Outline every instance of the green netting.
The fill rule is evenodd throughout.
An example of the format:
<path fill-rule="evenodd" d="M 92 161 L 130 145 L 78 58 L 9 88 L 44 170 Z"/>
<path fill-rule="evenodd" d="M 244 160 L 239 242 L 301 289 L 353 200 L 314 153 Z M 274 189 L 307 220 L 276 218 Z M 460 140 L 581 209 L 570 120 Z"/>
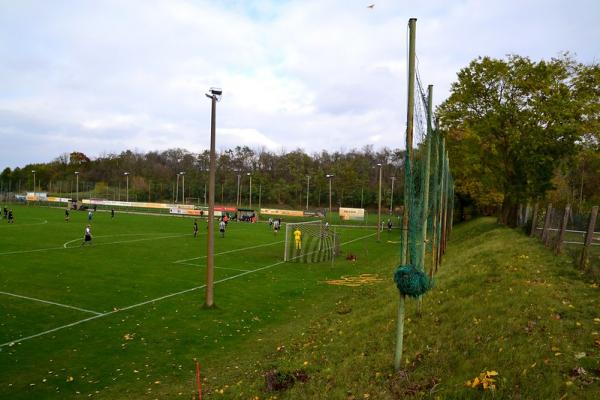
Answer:
<path fill-rule="evenodd" d="M 432 287 L 432 279 L 434 272 L 438 269 L 445 247 L 448 234 L 450 230 L 454 195 L 452 178 L 444 140 L 434 123 L 433 117 L 427 113 L 427 98 L 422 91 L 419 83 L 420 94 L 415 109 L 415 142 L 419 144 L 405 153 L 404 162 L 404 212 L 402 220 L 403 231 L 400 242 L 401 262 L 394 275 L 394 279 L 401 294 L 415 297 L 423 294 Z M 424 126 L 423 120 L 427 120 L 427 130 Z M 409 149 L 409 144 L 407 139 L 407 149 Z"/>

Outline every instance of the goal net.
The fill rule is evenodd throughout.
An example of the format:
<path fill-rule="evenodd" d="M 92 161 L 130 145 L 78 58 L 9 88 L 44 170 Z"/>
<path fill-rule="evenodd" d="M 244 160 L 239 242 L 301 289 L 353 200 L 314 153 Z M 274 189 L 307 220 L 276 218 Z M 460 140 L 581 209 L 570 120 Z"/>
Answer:
<path fill-rule="evenodd" d="M 316 221 L 293 223 L 287 223 L 285 234 L 285 248 L 284 261 L 311 263 L 319 262 L 332 259 L 339 254 L 339 238 L 334 229 L 325 227 L 320 220 Z M 300 241 L 296 240 L 295 231 L 300 231 Z"/>

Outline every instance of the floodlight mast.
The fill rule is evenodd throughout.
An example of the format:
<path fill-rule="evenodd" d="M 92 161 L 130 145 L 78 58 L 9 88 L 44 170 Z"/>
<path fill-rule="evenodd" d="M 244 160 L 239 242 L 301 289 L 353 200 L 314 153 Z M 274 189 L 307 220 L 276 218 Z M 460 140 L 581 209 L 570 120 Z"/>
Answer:
<path fill-rule="evenodd" d="M 332 178 L 336 175 L 332 174 L 327 174 L 326 176 L 329 180 L 329 222 L 331 223 L 332 204 Z"/>
<path fill-rule="evenodd" d="M 249 209 L 253 208 L 252 207 L 252 175 L 249 171 L 247 174 L 248 177 L 249 175 Z"/>
<path fill-rule="evenodd" d="M 214 223 L 215 189 L 216 152 L 215 137 L 216 109 L 216 104 L 220 99 L 222 95 L 222 90 L 218 88 L 210 88 L 209 93 L 205 95 L 211 99 L 211 139 L 210 150 L 209 173 L 208 202 L 208 226 L 207 249 L 207 265 L 206 280 L 205 307 L 210 308 L 214 308 Z"/>
<path fill-rule="evenodd" d="M 126 177 L 126 199 L 127 203 L 129 201 L 128 197 L 129 195 L 128 182 L 128 178 L 130 173 L 128 172 L 124 172 L 124 174 Z"/>
<path fill-rule="evenodd" d="M 377 235 L 377 239 L 378 243 L 380 241 L 381 227 L 381 205 L 382 183 L 382 164 L 378 162 L 377 166 L 379 167 L 379 180 L 378 201 L 378 218 Z"/>
<path fill-rule="evenodd" d="M 186 172 L 182 171 L 178 173 L 182 176 L 182 197 L 183 203 L 185 206 L 185 173 Z"/>
<path fill-rule="evenodd" d="M 33 192 L 34 200 L 35 202 L 36 190 L 36 182 L 35 177 L 36 171 L 34 170 L 31 171 L 33 175 Z"/>
<path fill-rule="evenodd" d="M 79 171 L 75 171 L 76 179 L 76 200 L 77 204 L 79 200 L 79 188 L 78 184 L 79 178 Z M 78 205 L 77 206 L 78 208 Z"/>

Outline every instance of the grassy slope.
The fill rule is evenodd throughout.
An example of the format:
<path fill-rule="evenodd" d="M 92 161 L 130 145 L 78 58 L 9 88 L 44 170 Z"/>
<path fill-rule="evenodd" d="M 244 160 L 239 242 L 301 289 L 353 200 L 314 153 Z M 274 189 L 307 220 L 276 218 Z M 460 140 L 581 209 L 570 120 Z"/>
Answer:
<path fill-rule="evenodd" d="M 422 317 L 416 316 L 416 301 L 408 301 L 405 343 L 405 367 L 401 374 L 394 374 L 391 367 L 394 345 L 397 293 L 389 278 L 378 285 L 354 288 L 340 287 L 336 296 L 315 307 L 315 313 L 281 325 L 262 341 L 248 344 L 248 350 L 232 356 L 205 359 L 205 390 L 213 398 L 272 398 L 285 399 L 408 398 L 483 398 L 591 399 L 600 397 L 600 347 L 594 343 L 600 336 L 599 289 L 577 274 L 569 257 L 555 257 L 535 240 L 497 225 L 490 219 L 478 219 L 455 228 L 442 269 L 436 274 L 437 286 L 424 300 Z M 310 377 L 307 383 L 296 383 L 291 389 L 281 392 L 265 392 L 264 373 L 271 369 L 286 371 L 305 370 Z M 465 387 L 464 383 L 486 369 L 499 371 L 499 387 L 494 394 Z M 373 268 L 391 278 L 393 260 L 390 256 L 372 260 Z M 570 371 L 581 366 L 587 373 L 578 376 Z"/>

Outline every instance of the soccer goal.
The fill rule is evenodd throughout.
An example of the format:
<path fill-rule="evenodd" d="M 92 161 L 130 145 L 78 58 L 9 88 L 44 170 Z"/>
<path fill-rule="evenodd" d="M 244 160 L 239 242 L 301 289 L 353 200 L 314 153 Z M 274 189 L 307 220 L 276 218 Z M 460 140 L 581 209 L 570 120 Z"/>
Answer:
<path fill-rule="evenodd" d="M 339 254 L 339 238 L 335 230 L 324 226 L 320 220 L 307 222 L 291 223 L 286 223 L 285 240 L 284 261 L 312 263 L 319 262 L 332 259 Z M 299 244 L 296 240 L 294 232 L 297 230 L 301 233 Z"/>

